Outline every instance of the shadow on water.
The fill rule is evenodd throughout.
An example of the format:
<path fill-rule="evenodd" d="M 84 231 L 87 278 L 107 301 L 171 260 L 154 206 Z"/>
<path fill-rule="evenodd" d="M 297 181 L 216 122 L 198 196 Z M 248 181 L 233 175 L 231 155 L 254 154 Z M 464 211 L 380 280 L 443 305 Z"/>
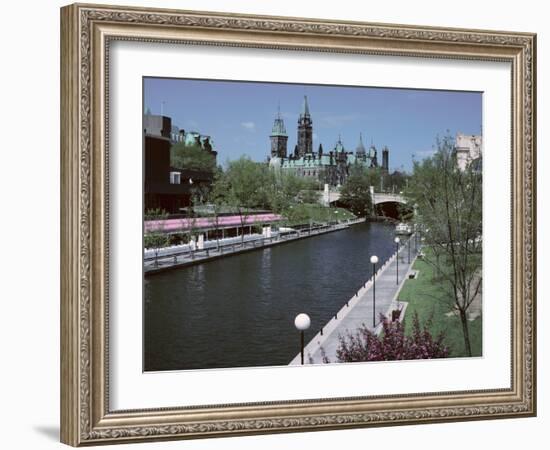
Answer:
<path fill-rule="evenodd" d="M 293 322 L 297 313 L 304 312 L 310 315 L 313 324 L 306 334 L 306 341 L 315 335 L 371 275 L 370 255 L 379 255 L 381 265 L 393 252 L 393 226 L 382 223 L 365 223 L 340 231 L 163 273 L 145 278 L 144 289 L 144 362 L 145 370 L 165 370 L 285 365 L 299 352 L 299 338 Z"/>

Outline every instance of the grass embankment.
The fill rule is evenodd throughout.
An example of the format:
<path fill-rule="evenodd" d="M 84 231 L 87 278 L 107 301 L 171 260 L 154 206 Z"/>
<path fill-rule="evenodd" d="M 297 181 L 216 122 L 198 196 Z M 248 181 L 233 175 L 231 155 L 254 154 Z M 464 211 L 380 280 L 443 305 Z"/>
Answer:
<path fill-rule="evenodd" d="M 328 207 L 316 204 L 296 204 L 286 210 L 283 215 L 287 220 L 287 225 L 289 226 L 309 224 L 310 219 L 314 224 L 317 223 L 335 222 L 337 221 L 355 219 L 356 217 L 354 214 L 347 210 L 342 208 Z"/>
<path fill-rule="evenodd" d="M 409 302 L 405 315 L 405 329 L 407 334 L 411 334 L 414 311 L 417 312 L 421 326 L 432 316 L 431 334 L 436 337 L 442 330 L 445 334 L 445 344 L 450 348 L 449 357 L 463 357 L 468 356 L 465 350 L 464 338 L 460 318 L 454 315 L 446 315 L 452 310 L 448 282 L 437 278 L 433 267 L 421 259 L 416 259 L 412 269 L 418 271 L 417 279 L 407 279 L 399 295 L 399 300 Z M 480 316 L 472 321 L 468 321 L 469 333 L 472 351 L 472 356 L 482 356 L 482 317 Z"/>

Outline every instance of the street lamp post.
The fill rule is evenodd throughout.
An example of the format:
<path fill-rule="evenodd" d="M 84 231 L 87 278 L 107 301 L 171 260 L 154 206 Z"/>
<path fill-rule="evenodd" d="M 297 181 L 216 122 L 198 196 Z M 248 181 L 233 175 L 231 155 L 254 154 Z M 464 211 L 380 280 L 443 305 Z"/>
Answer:
<path fill-rule="evenodd" d="M 408 238 L 408 263 L 410 266 L 411 261 L 410 256 L 410 241 L 412 236 Z"/>
<path fill-rule="evenodd" d="M 418 229 L 419 231 L 418 222 L 418 205 L 416 202 L 413 206 L 414 218 L 414 226 L 415 250 L 415 254 L 418 253 Z"/>
<path fill-rule="evenodd" d="M 396 245 L 396 283 L 398 286 L 399 282 L 399 247 L 400 239 L 399 237 L 395 237 L 394 241 Z"/>
<path fill-rule="evenodd" d="M 375 255 L 371 256 L 370 261 L 372 265 L 373 290 L 373 329 L 376 325 L 376 311 L 375 304 L 376 300 L 375 289 L 375 281 L 376 265 L 378 262 L 378 256 Z"/>
<path fill-rule="evenodd" d="M 296 328 L 300 331 L 301 351 L 301 365 L 304 365 L 304 331 L 310 327 L 311 321 L 308 315 L 304 313 L 301 313 L 296 316 L 294 323 Z"/>

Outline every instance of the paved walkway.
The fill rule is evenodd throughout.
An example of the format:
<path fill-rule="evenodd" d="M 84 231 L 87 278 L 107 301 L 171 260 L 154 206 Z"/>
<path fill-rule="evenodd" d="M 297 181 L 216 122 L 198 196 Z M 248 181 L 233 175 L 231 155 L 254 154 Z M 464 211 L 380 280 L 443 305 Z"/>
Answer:
<path fill-rule="evenodd" d="M 347 302 L 323 328 L 323 334 L 318 333 L 306 346 L 304 350 L 306 364 L 316 364 L 323 363 L 323 354 L 332 362 L 337 362 L 336 351 L 339 345 L 339 335 L 345 336 L 347 331 L 354 332 L 364 324 L 373 331 L 373 303 L 372 280 L 368 280 L 355 296 Z M 399 253 L 399 284 L 397 284 L 397 262 L 395 253 L 377 272 L 375 289 L 376 293 L 376 317 L 377 331 L 381 326 L 378 319 L 380 313 L 387 314 L 391 308 L 397 307 L 395 301 L 402 286 L 407 277 L 416 256 L 413 234 L 410 240 L 410 264 L 408 264 L 408 243 L 404 240 Z M 300 353 L 289 364 L 300 364 Z"/>

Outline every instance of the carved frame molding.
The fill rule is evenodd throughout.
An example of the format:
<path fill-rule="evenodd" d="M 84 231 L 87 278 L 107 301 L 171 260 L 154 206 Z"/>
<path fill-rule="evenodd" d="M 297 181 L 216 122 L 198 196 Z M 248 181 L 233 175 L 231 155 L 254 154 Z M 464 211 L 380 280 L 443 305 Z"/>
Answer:
<path fill-rule="evenodd" d="M 61 274 L 61 373 L 61 441 L 73 446 L 134 441 L 316 430 L 339 428 L 528 416 L 536 415 L 536 279 L 535 93 L 536 79 L 536 38 L 535 34 L 363 23 L 219 13 L 147 9 L 75 4 L 61 9 L 61 143 L 62 223 Z M 110 411 L 108 393 L 108 114 L 107 110 L 109 45 L 113 40 L 128 40 L 295 50 L 414 56 L 422 58 L 449 58 L 509 61 L 512 67 L 512 249 L 512 384 L 511 389 L 296 401 L 132 411 Z"/>

